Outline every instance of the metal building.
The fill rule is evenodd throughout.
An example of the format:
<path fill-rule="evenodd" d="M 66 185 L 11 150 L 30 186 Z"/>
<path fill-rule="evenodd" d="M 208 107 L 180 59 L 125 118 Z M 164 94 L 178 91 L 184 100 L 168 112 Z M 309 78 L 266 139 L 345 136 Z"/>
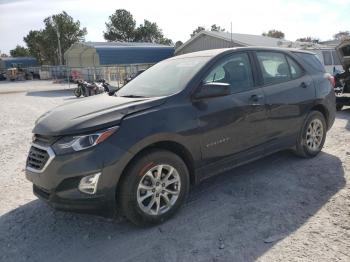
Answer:
<path fill-rule="evenodd" d="M 5 69 L 13 67 L 19 67 L 23 68 L 39 66 L 36 58 L 32 57 L 1 57 L 0 60 L 0 69 L 4 70 Z"/>
<path fill-rule="evenodd" d="M 175 50 L 175 55 L 177 55 L 204 50 L 222 48 L 236 47 L 249 46 L 259 46 L 274 47 L 285 46 L 293 42 L 282 39 L 279 39 L 258 35 L 242 34 L 225 32 L 207 31 L 201 31 Z"/>
<path fill-rule="evenodd" d="M 96 67 L 118 65 L 130 65 L 153 64 L 170 57 L 174 55 L 174 47 L 157 44 L 149 43 L 118 42 L 117 42 L 83 42 L 74 44 L 64 53 L 66 65 L 70 67 Z"/>

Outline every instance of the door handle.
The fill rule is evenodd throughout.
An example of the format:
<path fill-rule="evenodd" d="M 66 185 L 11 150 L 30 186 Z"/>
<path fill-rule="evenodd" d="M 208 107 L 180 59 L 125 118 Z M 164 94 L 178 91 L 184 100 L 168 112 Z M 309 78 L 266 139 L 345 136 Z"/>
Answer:
<path fill-rule="evenodd" d="M 307 88 L 309 84 L 304 82 L 303 81 L 300 85 L 300 87 L 305 88 Z"/>
<path fill-rule="evenodd" d="M 252 96 L 251 94 L 250 100 L 253 102 L 260 102 L 258 101 L 264 97 L 262 95 L 254 94 Z"/>

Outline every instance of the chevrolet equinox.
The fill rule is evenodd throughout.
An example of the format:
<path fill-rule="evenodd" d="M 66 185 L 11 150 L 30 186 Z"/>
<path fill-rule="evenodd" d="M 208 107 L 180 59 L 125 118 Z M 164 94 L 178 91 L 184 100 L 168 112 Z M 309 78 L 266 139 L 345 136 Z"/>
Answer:
<path fill-rule="evenodd" d="M 159 223 L 171 217 L 185 201 L 191 185 L 195 185 L 204 179 L 240 165 L 284 149 L 293 149 L 297 155 L 308 158 L 316 156 L 323 147 L 327 132 L 333 124 L 335 117 L 335 99 L 331 76 L 327 74 L 315 54 L 301 50 L 269 48 L 248 47 L 201 51 L 173 57 L 156 64 L 127 84 L 113 96 L 102 95 L 85 98 L 59 106 L 39 117 L 33 130 L 33 140 L 26 163 L 26 176 L 33 184 L 34 194 L 57 209 L 113 215 L 117 210 L 135 224 L 142 225 Z"/>

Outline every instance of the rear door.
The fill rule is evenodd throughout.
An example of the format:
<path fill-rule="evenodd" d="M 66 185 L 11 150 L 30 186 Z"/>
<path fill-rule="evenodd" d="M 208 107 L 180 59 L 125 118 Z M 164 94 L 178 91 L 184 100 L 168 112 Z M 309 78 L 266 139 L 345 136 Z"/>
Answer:
<path fill-rule="evenodd" d="M 256 87 L 252 69 L 251 58 L 247 53 L 244 52 L 240 53 L 235 53 L 221 60 L 212 67 L 201 82 L 203 83 L 218 82 L 229 83 L 231 87 L 231 95 L 204 99 L 194 102 L 194 106 L 197 110 L 198 118 L 200 129 L 202 157 L 205 164 L 209 164 L 243 151 L 253 148 L 253 151 L 258 152 L 258 146 L 262 144 L 265 140 L 265 127 L 266 113 L 264 97 L 262 89 Z M 224 164 L 219 166 L 224 169 Z"/>
<path fill-rule="evenodd" d="M 267 124 L 267 133 L 269 142 L 267 150 L 276 150 L 282 147 L 295 144 L 295 141 L 307 112 L 311 107 L 314 101 L 315 95 L 314 85 L 312 79 L 305 71 L 299 63 L 292 57 L 282 52 L 266 51 L 256 51 L 256 58 L 260 68 L 261 76 L 263 83 L 263 91 L 264 91 L 268 117 Z"/>

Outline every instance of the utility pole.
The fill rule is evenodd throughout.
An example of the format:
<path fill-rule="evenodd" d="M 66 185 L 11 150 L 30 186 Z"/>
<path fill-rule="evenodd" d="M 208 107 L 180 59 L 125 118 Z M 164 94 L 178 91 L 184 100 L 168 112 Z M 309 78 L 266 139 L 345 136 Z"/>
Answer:
<path fill-rule="evenodd" d="M 231 47 L 233 47 L 233 42 L 232 29 L 232 20 L 230 26 L 230 32 L 231 30 L 230 34 L 231 38 Z"/>
<path fill-rule="evenodd" d="M 58 46 L 59 60 L 59 65 L 62 65 L 62 58 L 61 47 L 60 38 L 60 34 L 57 23 L 56 26 L 56 30 L 58 42 Z"/>

